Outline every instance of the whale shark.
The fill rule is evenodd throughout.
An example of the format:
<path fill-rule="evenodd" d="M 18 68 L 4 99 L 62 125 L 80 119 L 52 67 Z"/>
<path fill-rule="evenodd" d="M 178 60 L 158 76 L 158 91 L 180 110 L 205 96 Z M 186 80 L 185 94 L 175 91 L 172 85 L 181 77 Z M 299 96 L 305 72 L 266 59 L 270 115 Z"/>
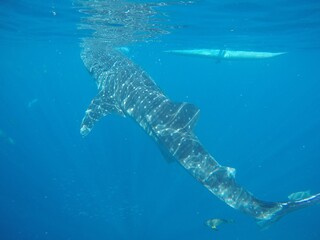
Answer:
<path fill-rule="evenodd" d="M 164 151 L 166 156 L 177 161 L 197 180 L 212 193 L 231 207 L 251 216 L 262 226 L 266 226 L 278 220 L 288 213 L 320 202 L 320 193 L 300 199 L 294 199 L 282 202 L 271 202 L 260 200 L 243 187 L 236 183 L 235 177 L 236 169 L 220 165 L 214 158 L 203 146 L 193 130 L 199 116 L 200 109 L 191 103 L 171 101 L 162 91 L 147 72 L 134 62 L 120 50 L 102 42 L 88 38 L 83 41 L 81 55 L 83 63 L 97 83 L 98 94 L 94 97 L 85 113 L 79 132 L 84 136 L 89 134 L 97 121 L 108 114 L 117 114 L 132 119 L 143 128 L 148 135 L 153 138 L 162 151 Z"/>
<path fill-rule="evenodd" d="M 270 58 L 286 54 L 286 52 L 265 52 L 251 51 L 235 50 L 213 49 L 189 49 L 185 50 L 168 50 L 164 52 L 173 54 L 182 55 L 186 55 L 193 56 L 208 57 L 217 59 L 221 60 L 222 59 L 230 60 L 251 59 L 261 59 Z"/>

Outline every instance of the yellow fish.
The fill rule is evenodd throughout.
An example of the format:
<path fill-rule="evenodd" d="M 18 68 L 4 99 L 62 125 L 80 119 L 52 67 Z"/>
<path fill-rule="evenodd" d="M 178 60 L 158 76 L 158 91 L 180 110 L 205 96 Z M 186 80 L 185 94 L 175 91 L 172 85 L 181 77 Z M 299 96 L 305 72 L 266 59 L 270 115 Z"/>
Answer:
<path fill-rule="evenodd" d="M 210 219 L 206 221 L 206 225 L 210 227 L 212 230 L 217 231 L 218 231 L 218 228 L 217 227 L 223 223 L 234 223 L 234 220 L 219 219 L 217 218 L 215 219 Z"/>

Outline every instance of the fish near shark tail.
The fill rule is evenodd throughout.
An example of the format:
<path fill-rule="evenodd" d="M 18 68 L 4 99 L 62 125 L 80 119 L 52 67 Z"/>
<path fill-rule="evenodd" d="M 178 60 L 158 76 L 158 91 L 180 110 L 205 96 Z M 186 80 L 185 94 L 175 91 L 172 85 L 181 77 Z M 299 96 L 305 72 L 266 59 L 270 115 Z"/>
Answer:
<path fill-rule="evenodd" d="M 299 200 L 284 202 L 275 203 L 271 203 L 261 202 L 261 204 L 268 204 L 277 205 L 278 207 L 273 213 L 269 214 L 267 215 L 269 216 L 264 219 L 258 219 L 257 221 L 258 225 L 264 229 L 266 229 L 271 225 L 276 222 L 289 213 L 301 209 L 318 204 L 320 203 L 320 193 Z"/>

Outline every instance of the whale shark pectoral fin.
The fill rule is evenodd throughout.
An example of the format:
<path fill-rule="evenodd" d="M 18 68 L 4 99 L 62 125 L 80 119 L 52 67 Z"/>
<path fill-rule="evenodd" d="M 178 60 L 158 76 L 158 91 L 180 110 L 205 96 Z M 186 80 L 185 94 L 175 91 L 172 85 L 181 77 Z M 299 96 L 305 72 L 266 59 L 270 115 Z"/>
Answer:
<path fill-rule="evenodd" d="M 88 108 L 85 113 L 85 115 L 82 121 L 80 131 L 81 135 L 85 136 L 88 135 L 94 126 L 94 124 L 98 121 L 103 117 L 109 114 L 116 113 L 121 115 L 124 116 L 124 114 L 120 108 L 116 105 L 114 99 L 111 97 L 107 96 L 107 94 L 103 90 L 99 92 L 99 93 L 91 102 Z"/>

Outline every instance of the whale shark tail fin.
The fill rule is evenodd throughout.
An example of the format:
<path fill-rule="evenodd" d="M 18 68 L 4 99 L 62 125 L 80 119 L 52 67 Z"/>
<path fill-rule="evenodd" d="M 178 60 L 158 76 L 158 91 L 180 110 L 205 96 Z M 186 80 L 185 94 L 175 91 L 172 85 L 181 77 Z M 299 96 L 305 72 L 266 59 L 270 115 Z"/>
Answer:
<path fill-rule="evenodd" d="M 283 202 L 277 203 L 280 207 L 279 209 L 272 214 L 267 217 L 269 218 L 260 220 L 256 223 L 264 229 L 267 229 L 269 226 L 277 221 L 287 214 L 300 209 L 318 204 L 320 204 L 320 193 L 313 195 L 302 199 L 293 201 Z"/>

